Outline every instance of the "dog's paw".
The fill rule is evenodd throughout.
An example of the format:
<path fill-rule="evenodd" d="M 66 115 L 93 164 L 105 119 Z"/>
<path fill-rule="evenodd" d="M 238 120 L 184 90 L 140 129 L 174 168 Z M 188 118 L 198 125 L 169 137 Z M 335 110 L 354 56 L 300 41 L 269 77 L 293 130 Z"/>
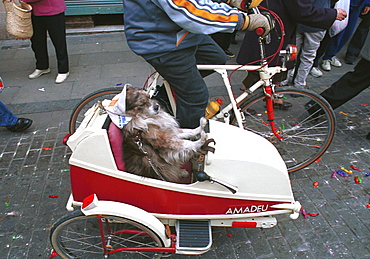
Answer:
<path fill-rule="evenodd" d="M 181 169 L 179 173 L 180 173 L 180 178 L 187 178 L 189 176 L 189 172 L 187 170 L 183 169 Z"/>
<path fill-rule="evenodd" d="M 202 144 L 205 143 L 206 139 L 207 141 L 208 135 L 205 131 L 204 132 L 203 130 L 200 134 L 200 140 Z"/>
<path fill-rule="evenodd" d="M 203 116 L 200 120 L 200 126 L 203 131 L 205 127 L 207 125 L 207 121 L 209 121 L 204 117 Z"/>
<path fill-rule="evenodd" d="M 211 139 L 207 139 L 203 145 L 202 144 L 201 150 L 204 151 L 210 152 L 214 153 L 215 152 L 215 148 L 213 146 L 209 146 L 209 144 L 213 143 L 214 146 L 216 143 L 214 139 L 212 137 Z"/>

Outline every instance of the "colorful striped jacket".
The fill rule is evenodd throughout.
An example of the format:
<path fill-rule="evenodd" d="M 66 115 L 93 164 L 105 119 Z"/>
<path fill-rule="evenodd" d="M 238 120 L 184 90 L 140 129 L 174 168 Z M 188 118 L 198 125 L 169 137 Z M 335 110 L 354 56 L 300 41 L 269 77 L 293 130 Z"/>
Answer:
<path fill-rule="evenodd" d="M 128 44 L 135 53 L 142 56 L 148 60 L 161 56 L 169 52 L 194 46 L 200 43 L 203 38 L 210 34 L 218 32 L 232 32 L 241 28 L 244 19 L 242 14 L 236 9 L 222 3 L 217 3 L 210 0 L 123 0 L 124 8 L 124 24 L 125 32 Z"/>

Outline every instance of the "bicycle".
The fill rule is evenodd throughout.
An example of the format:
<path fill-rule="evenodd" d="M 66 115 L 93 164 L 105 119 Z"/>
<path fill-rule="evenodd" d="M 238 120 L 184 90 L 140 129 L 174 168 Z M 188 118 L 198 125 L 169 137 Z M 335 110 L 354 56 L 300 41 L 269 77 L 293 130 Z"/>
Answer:
<path fill-rule="evenodd" d="M 273 74 L 287 69 L 280 67 L 268 67 L 260 68 L 260 80 L 235 99 L 228 76 L 227 71 L 241 70 L 250 71 L 260 67 L 255 65 L 250 66 L 228 65 L 199 65 L 198 69 L 213 69 L 222 76 L 224 84 L 227 89 L 231 101 L 217 114 L 211 118 L 236 125 L 256 133 L 266 138 L 275 145 L 286 164 L 289 172 L 294 172 L 303 168 L 316 161 L 328 148 L 334 136 L 335 130 L 335 116 L 332 109 L 325 99 L 312 91 L 301 89 L 276 88 L 269 83 Z M 100 100 L 109 99 L 121 92 L 122 88 L 109 88 L 99 90 L 85 97 L 75 108 L 70 119 L 70 133 L 74 132 L 82 120 L 87 109 Z M 158 82 L 160 75 L 155 72 L 151 77 L 151 82 L 147 84 L 146 90 L 153 96 L 157 90 Z M 286 109 L 274 103 L 270 97 L 286 100 L 292 104 L 292 108 Z M 176 112 L 174 99 L 169 93 L 170 106 Z M 261 93 L 254 92 L 261 87 L 268 89 Z M 165 87 L 170 94 L 170 86 L 164 81 Z M 304 106 L 310 102 L 312 112 Z M 270 102 L 270 107 L 267 115 L 267 102 Z M 269 116 L 273 116 L 273 121 L 269 121 Z M 283 51 L 284 56 L 290 51 Z M 275 122 L 274 127 L 269 124 Z"/>
<path fill-rule="evenodd" d="M 171 254 L 200 255 L 209 251 L 212 245 L 212 227 L 251 228 L 271 228 L 277 225 L 276 215 L 288 214 L 291 219 L 297 219 L 300 213 L 301 205 L 294 197 L 286 167 L 281 157 L 272 144 L 259 135 L 225 123 L 210 119 L 207 131 L 208 137 L 217 140 L 215 153 L 205 152 L 197 159 L 190 161 L 187 169 L 189 176 L 186 181 L 179 183 L 144 177 L 126 171 L 124 167 L 119 166 L 117 161 L 122 161 L 121 147 L 124 140 L 121 132 L 111 121 L 108 114 L 104 112 L 111 102 L 107 101 L 91 107 L 78 129 L 74 134 L 64 140 L 72 152 L 69 160 L 71 193 L 66 206 L 69 214 L 55 221 L 50 231 L 50 241 L 55 253 L 64 258 L 161 258 Z M 252 144 L 255 148 L 243 152 L 243 147 Z M 237 139 L 239 146 L 234 144 Z"/>
<path fill-rule="evenodd" d="M 303 89 L 275 87 L 271 79 L 275 74 L 287 71 L 284 63 L 296 57 L 296 47 L 289 45 L 286 49 L 277 51 L 282 58 L 283 62 L 282 66 L 269 67 L 264 51 L 263 45 L 268 39 L 259 37 L 261 57 L 260 65 L 198 65 L 198 70 L 213 70 L 221 75 L 225 87 L 230 100 L 229 104 L 225 106 L 215 115 L 211 119 L 220 120 L 254 132 L 264 137 L 274 144 L 285 162 L 289 172 L 295 172 L 318 160 L 328 148 L 334 136 L 336 120 L 333 110 L 326 100 L 314 92 Z M 99 90 L 85 97 L 75 108 L 70 119 L 70 133 L 74 132 L 82 120 L 85 112 L 94 103 L 100 100 L 109 99 L 121 92 L 121 88 L 108 88 Z M 260 80 L 242 92 L 236 99 L 229 79 L 228 71 L 238 71 L 258 71 Z M 147 91 L 150 96 L 155 96 L 159 87 L 163 85 L 169 101 L 167 105 L 172 113 L 176 115 L 176 104 L 169 84 L 164 80 L 159 85 L 160 75 L 155 71 L 147 80 L 143 88 Z M 274 101 L 279 99 L 291 103 L 291 108 L 287 108 Z M 262 93 L 258 91 L 262 87 Z M 264 32 L 259 32 L 261 36 Z"/>

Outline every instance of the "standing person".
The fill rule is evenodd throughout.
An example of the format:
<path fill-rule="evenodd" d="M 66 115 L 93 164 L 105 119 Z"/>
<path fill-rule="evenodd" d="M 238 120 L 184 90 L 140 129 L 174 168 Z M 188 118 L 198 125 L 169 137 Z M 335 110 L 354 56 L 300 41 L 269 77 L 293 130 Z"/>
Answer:
<path fill-rule="evenodd" d="M 18 132 L 23 131 L 29 128 L 32 124 L 32 120 L 25 118 L 19 118 L 12 113 L 1 101 L 0 103 L 0 126 L 4 127 L 8 130 L 14 132 Z"/>
<path fill-rule="evenodd" d="M 176 94 L 177 118 L 181 128 L 196 128 L 199 124 L 200 117 L 204 117 L 209 96 L 207 87 L 202 77 L 212 73 L 207 71 L 200 73 L 197 68 L 196 64 L 225 64 L 226 56 L 223 50 L 213 41 L 209 35 L 218 32 L 232 32 L 239 29 L 254 30 L 260 27 L 265 28 L 267 33 L 270 29 L 269 21 L 264 15 L 258 14 L 248 15 L 224 3 L 217 3 L 207 0 L 123 0 L 124 10 L 129 10 L 124 13 L 125 31 L 128 44 L 135 53 L 141 56 L 158 71 L 171 86 Z M 230 5 L 244 8 L 242 0 L 228 0 Z M 262 0 L 245 1 L 250 2 L 252 7 L 258 5 Z"/>
<path fill-rule="evenodd" d="M 347 42 L 350 38 L 357 24 L 358 19 L 361 11 L 365 5 L 370 5 L 370 0 L 351 0 L 350 5 L 349 18 L 348 23 L 345 29 L 330 39 L 329 43 L 322 58 L 321 68 L 326 71 L 331 71 L 331 65 L 337 67 L 341 67 L 342 65 L 340 61 L 336 56 L 342 48 Z"/>
<path fill-rule="evenodd" d="M 370 86 L 370 75 L 369 71 L 370 63 L 370 34 L 368 34 L 360 55 L 362 59 L 358 62 L 353 71 L 348 72 L 345 74 L 338 80 L 331 85 L 331 87 L 322 92 L 320 95 L 326 99 L 334 110 L 356 96 L 361 92 L 366 89 Z M 309 104 L 305 105 L 309 112 L 313 113 L 314 111 L 310 111 L 310 106 Z M 370 139 L 370 131 L 366 138 Z"/>
<path fill-rule="evenodd" d="M 336 19 L 339 20 L 343 20 L 347 15 L 344 9 L 335 9 L 313 6 L 310 0 L 266 0 L 260 5 L 275 12 L 282 20 L 285 26 L 285 39 L 283 45 L 284 48 L 287 44 L 295 44 L 296 40 L 296 30 L 299 23 L 317 28 L 325 29 L 329 29 Z M 255 61 L 260 59 L 259 53 L 258 36 L 253 33 L 246 32 L 237 58 L 237 62 L 242 65 Z M 265 45 L 267 57 L 273 54 L 277 51 L 280 40 L 278 35 L 272 31 L 271 36 L 271 44 Z M 256 82 L 260 78 L 254 73 L 248 73 L 247 78 L 243 81 L 243 85 L 248 86 Z M 283 81 L 287 74 L 281 73 L 274 76 L 274 81 L 275 83 Z M 273 66 L 282 64 L 278 55 L 272 60 L 271 65 Z M 293 69 L 294 63 L 292 62 L 287 62 L 288 69 Z"/>
<path fill-rule="evenodd" d="M 2 127 L 6 127 L 9 131 L 16 132 L 24 131 L 30 127 L 32 123 L 32 120 L 24 118 L 19 118 L 14 115 L 1 101 L 0 103 L 0 126 Z M 3 82 L 1 76 L 0 78 L 0 93 L 1 93 L 4 87 Z"/>
<path fill-rule="evenodd" d="M 369 32 L 370 20 L 370 6 L 365 6 L 360 16 L 361 21 L 356 30 L 348 46 L 347 51 L 345 55 L 345 63 L 348 64 L 352 65 L 358 57 L 361 50 L 363 46 L 367 36 Z"/>
<path fill-rule="evenodd" d="M 333 109 L 337 108 L 353 98 L 368 87 L 370 86 L 370 75 L 369 71 L 370 63 L 370 34 L 368 34 L 367 38 L 364 45 L 360 55 L 361 59 L 357 64 L 354 69 L 354 71 L 350 71 L 345 74 L 338 80 L 332 84 L 330 88 L 327 89 L 320 94 L 329 102 Z"/>
<path fill-rule="evenodd" d="M 310 74 L 314 77 L 320 77 L 324 74 L 323 73 L 319 68 L 319 60 L 322 56 L 324 54 L 325 50 L 328 45 L 330 40 L 330 36 L 329 33 L 326 33 L 322 41 L 321 42 L 316 54 L 316 56 L 314 60 L 313 66 L 311 69 Z M 338 0 L 331 0 L 331 8 L 334 8 L 335 5 Z"/>
<path fill-rule="evenodd" d="M 297 62 L 296 70 L 296 74 L 294 80 L 294 86 L 298 88 L 307 88 L 306 81 L 308 75 L 313 65 L 316 54 L 321 42 L 325 36 L 326 30 L 318 28 L 315 28 L 301 24 L 299 24 L 297 30 L 296 39 L 297 47 L 300 52 Z M 312 0 L 312 5 L 326 8 L 330 8 L 330 0 Z"/>
<path fill-rule="evenodd" d="M 25 2 L 31 4 L 33 9 L 32 16 L 32 22 L 34 33 L 31 38 L 32 48 L 34 52 L 36 60 L 36 70 L 28 76 L 31 80 L 39 77 L 44 74 L 50 73 L 49 61 L 47 43 L 47 33 L 48 33 L 54 46 L 56 52 L 58 73 L 55 83 L 59 84 L 64 82 L 69 75 L 69 65 L 67 48 L 66 37 L 65 15 L 66 5 L 64 0 L 22 0 Z"/>

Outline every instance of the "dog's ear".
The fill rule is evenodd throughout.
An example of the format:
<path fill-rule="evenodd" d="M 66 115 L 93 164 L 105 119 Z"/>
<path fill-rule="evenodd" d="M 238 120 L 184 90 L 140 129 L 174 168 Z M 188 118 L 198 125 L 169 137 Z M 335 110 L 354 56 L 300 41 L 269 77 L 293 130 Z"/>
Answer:
<path fill-rule="evenodd" d="M 138 90 L 133 87 L 127 87 L 126 92 L 126 111 L 132 110 L 136 105 L 135 106 L 136 101 L 134 100 L 137 99 L 133 96 L 135 96 L 135 92 Z"/>
<path fill-rule="evenodd" d="M 144 91 L 138 88 L 132 87 L 128 87 L 126 91 L 126 111 L 135 110 L 139 110 L 137 111 L 143 110 L 144 107 L 149 106 L 150 106 L 149 98 L 148 94 Z"/>

